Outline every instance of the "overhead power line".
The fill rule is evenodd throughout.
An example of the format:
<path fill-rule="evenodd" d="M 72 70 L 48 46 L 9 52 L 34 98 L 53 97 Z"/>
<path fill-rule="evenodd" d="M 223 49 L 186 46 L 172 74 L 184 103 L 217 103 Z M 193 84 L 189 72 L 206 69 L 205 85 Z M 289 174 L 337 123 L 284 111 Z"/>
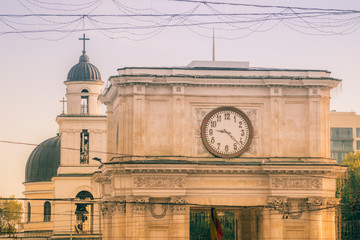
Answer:
<path fill-rule="evenodd" d="M 226 2 L 222 2 L 206 1 L 186 0 L 169 0 L 172 1 L 182 2 L 197 3 L 206 4 L 217 5 L 221 5 L 240 6 L 252 7 L 261 8 L 272 8 L 289 9 L 304 10 L 308 10 L 315 11 L 313 10 L 320 11 L 332 11 L 339 12 L 343 11 L 354 12 L 359 13 L 360 11 L 356 10 L 333 9 L 323 8 L 314 8 L 298 7 L 288 6 L 274 5 L 270 5 L 250 4 L 240 3 Z"/>
<path fill-rule="evenodd" d="M 218 30 L 217 38 L 232 39 L 239 39 L 257 33 L 269 31 L 282 25 L 294 31 L 312 35 L 341 35 L 350 34 L 360 28 L 360 10 L 295 7 L 288 6 L 250 4 L 240 3 L 187 0 L 175 0 L 165 3 L 176 9 L 184 8 L 184 5 L 195 4 L 189 9 L 182 11 L 163 11 L 153 8 L 139 8 L 127 6 L 118 0 L 111 1 L 118 13 L 107 14 L 101 7 L 103 0 L 89 0 L 85 2 L 60 3 L 43 0 L 17 0 L 29 14 L 0 14 L 0 35 L 19 34 L 26 38 L 35 39 L 60 40 L 75 32 L 96 31 L 111 39 L 125 38 L 133 40 L 144 40 L 154 37 L 159 34 L 165 29 L 183 28 L 202 36 L 211 38 L 213 29 Z"/>

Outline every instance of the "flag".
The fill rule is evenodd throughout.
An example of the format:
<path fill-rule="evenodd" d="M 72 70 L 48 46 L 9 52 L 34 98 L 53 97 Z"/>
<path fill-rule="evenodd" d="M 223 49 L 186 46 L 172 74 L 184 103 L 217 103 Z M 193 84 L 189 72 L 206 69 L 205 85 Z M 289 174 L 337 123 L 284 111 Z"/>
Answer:
<path fill-rule="evenodd" d="M 211 232 L 211 240 L 221 240 L 223 234 L 220 222 L 215 208 L 211 208 L 211 224 L 210 228 Z"/>

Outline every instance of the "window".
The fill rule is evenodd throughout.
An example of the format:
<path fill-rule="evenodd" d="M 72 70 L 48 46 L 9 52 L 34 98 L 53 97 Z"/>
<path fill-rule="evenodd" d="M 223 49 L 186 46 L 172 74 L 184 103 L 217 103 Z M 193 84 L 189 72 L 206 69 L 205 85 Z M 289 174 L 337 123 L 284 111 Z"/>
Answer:
<path fill-rule="evenodd" d="M 356 150 L 360 150 L 360 141 L 356 141 Z"/>
<path fill-rule="evenodd" d="M 356 128 L 356 137 L 360 138 L 360 128 Z"/>
<path fill-rule="evenodd" d="M 338 164 L 342 164 L 343 162 L 343 160 L 345 156 L 345 154 L 349 154 L 348 153 L 334 152 L 336 153 L 331 153 L 331 157 L 332 159 L 336 159 L 336 160 Z"/>
<path fill-rule="evenodd" d="M 353 151 L 353 141 L 343 140 L 332 140 L 331 143 L 331 151 L 334 152 L 338 151 L 347 152 L 347 153 Z"/>
<path fill-rule="evenodd" d="M 31 220 L 31 205 L 29 201 L 27 204 L 27 222 L 30 222 Z"/>
<path fill-rule="evenodd" d="M 353 137 L 352 128 L 331 128 L 331 133 L 330 131 L 331 137 L 331 139 L 353 139 Z"/>
<path fill-rule="evenodd" d="M 92 233 L 93 211 L 93 204 L 91 203 L 76 203 L 76 211 L 75 209 L 76 221 L 75 228 L 78 234 L 79 233 Z M 75 197 L 81 200 L 93 200 L 93 197 L 91 193 L 86 191 L 80 191 Z"/>
<path fill-rule="evenodd" d="M 81 134 L 80 153 L 80 163 L 83 164 L 88 164 L 89 162 L 89 134 L 87 130 L 82 130 Z"/>
<path fill-rule="evenodd" d="M 51 205 L 49 201 L 46 201 L 44 205 L 44 222 L 50 222 L 51 220 Z"/>
<path fill-rule="evenodd" d="M 333 129 L 332 127 L 331 132 L 331 156 L 332 158 L 337 160 L 337 163 L 341 164 L 342 163 L 345 156 L 345 154 L 347 154 L 354 151 L 353 146 L 354 143 L 352 138 L 348 138 L 350 136 L 352 137 L 352 130 L 353 129 L 349 128 L 338 129 L 340 128 Z M 357 142 L 357 148 L 360 148 L 360 140 L 358 144 Z"/>
<path fill-rule="evenodd" d="M 81 96 L 81 113 L 84 114 L 88 114 L 88 96 Z"/>
<path fill-rule="evenodd" d="M 83 93 L 87 93 L 90 92 L 86 89 L 84 89 L 80 92 Z"/>

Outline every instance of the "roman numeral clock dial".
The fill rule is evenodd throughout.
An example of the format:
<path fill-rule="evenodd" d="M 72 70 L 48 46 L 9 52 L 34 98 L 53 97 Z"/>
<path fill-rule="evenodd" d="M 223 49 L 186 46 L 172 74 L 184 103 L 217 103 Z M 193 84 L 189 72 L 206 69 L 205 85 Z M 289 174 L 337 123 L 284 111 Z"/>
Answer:
<path fill-rule="evenodd" d="M 234 107 L 219 107 L 208 113 L 204 119 L 201 126 L 201 135 L 203 143 L 209 152 L 216 156 L 224 158 L 234 158 L 239 156 L 245 152 L 250 146 L 253 136 L 253 128 L 251 122 L 245 113 Z"/>

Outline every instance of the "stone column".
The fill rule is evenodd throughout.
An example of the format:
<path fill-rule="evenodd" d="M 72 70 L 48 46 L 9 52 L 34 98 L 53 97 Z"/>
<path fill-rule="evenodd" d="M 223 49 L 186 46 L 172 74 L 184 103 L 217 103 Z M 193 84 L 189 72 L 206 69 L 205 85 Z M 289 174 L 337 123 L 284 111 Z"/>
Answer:
<path fill-rule="evenodd" d="M 239 210 L 235 212 L 235 220 L 236 226 L 235 224 L 236 238 L 234 239 L 238 240 L 242 240 L 242 217 L 241 219 L 242 214 L 241 210 Z"/>
<path fill-rule="evenodd" d="M 334 198 L 326 198 L 325 200 L 327 209 L 322 211 L 324 211 L 323 218 L 322 231 L 323 229 L 323 238 L 326 239 L 335 240 L 336 238 L 336 207 L 339 205 L 340 199 Z"/>
<path fill-rule="evenodd" d="M 129 236 L 129 239 L 146 239 L 147 226 L 146 221 L 146 215 L 147 203 L 149 199 L 148 197 L 141 197 L 136 196 L 131 198 L 130 203 L 132 215 L 132 222 L 127 222 L 129 220 L 130 220 L 128 215 L 127 214 L 126 221 L 127 223 L 126 227 L 124 227 L 128 230 L 126 232 L 126 236 Z"/>
<path fill-rule="evenodd" d="M 271 231 L 270 238 L 273 239 L 283 239 L 284 235 L 283 217 L 286 209 L 286 205 L 287 199 L 286 197 L 269 197 L 268 200 L 268 206 L 271 210 L 268 212 L 270 220 L 270 233 Z"/>
<path fill-rule="evenodd" d="M 266 240 L 270 240 L 271 238 L 271 212 L 274 211 L 268 208 L 265 208 L 261 210 L 260 220 L 259 239 Z M 242 238 L 239 238 L 239 240 L 242 240 Z M 240 224 L 239 226 L 241 226 Z"/>
<path fill-rule="evenodd" d="M 308 208 L 310 212 L 309 213 L 309 217 L 310 235 L 310 239 L 322 239 L 322 212 L 321 208 L 323 208 L 325 203 L 324 198 L 320 197 L 309 197 L 307 200 Z"/>
<path fill-rule="evenodd" d="M 111 230 L 112 228 L 112 204 L 108 203 L 103 203 L 101 206 L 101 211 L 102 217 L 101 222 L 102 220 L 102 230 L 101 228 L 102 238 L 104 240 L 111 240 L 112 234 Z"/>
<path fill-rule="evenodd" d="M 258 237 L 258 213 L 257 209 L 252 208 L 251 211 L 251 239 L 258 239 L 259 235 Z"/>
<path fill-rule="evenodd" d="M 190 236 L 190 208 L 187 204 L 186 206 L 186 202 L 185 198 L 181 197 L 172 197 L 171 200 L 172 218 L 169 237 L 171 239 L 188 240 Z"/>
<path fill-rule="evenodd" d="M 112 216 L 110 220 L 111 225 L 106 226 L 102 227 L 109 230 L 107 231 L 110 236 L 111 233 L 111 238 L 108 240 L 113 239 L 126 239 L 127 235 L 126 230 L 127 225 L 126 204 L 124 203 L 115 203 L 111 205 L 111 208 Z"/>

